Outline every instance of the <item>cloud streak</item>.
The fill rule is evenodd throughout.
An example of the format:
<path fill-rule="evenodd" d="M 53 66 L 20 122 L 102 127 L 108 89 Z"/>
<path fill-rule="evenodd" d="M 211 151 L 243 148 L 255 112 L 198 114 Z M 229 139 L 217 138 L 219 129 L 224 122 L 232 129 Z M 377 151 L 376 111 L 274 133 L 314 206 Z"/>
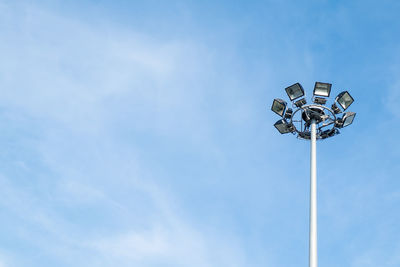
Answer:
<path fill-rule="evenodd" d="M 14 142 L 24 142 L 23 152 L 10 160 L 8 168 L 20 168 L 18 177 L 7 171 L 2 173 L 2 206 L 20 221 L 15 225 L 7 225 L 15 232 L 7 234 L 18 239 L 17 244 L 7 249 L 10 257 L 29 243 L 26 254 L 44 255 L 58 266 L 108 266 L 115 264 L 122 266 L 207 266 L 244 266 L 245 255 L 234 237 L 223 239 L 211 236 L 205 229 L 194 227 L 179 210 L 179 200 L 173 200 L 168 190 L 161 189 L 156 183 L 155 174 L 140 158 L 138 143 L 134 141 L 126 147 L 125 140 L 117 138 L 129 133 L 140 133 L 182 138 L 189 142 L 195 138 L 211 143 L 206 115 L 199 104 L 205 96 L 199 87 L 189 88 L 199 73 L 206 73 L 205 69 L 210 63 L 205 48 L 186 41 L 152 41 L 145 36 L 129 32 L 120 32 L 114 29 L 100 30 L 96 27 L 31 5 L 3 3 L 0 10 L 2 24 L 8 24 L 1 47 L 3 60 L 1 66 L 3 95 L 1 101 L 3 116 L 15 130 L 5 134 Z M 40 257 L 32 257 L 31 266 L 46 266 Z M 26 266 L 27 260 L 14 258 L 15 266 Z M 13 135 L 22 128 L 33 135 Z M 35 162 L 29 161 L 32 156 L 36 158 Z"/>

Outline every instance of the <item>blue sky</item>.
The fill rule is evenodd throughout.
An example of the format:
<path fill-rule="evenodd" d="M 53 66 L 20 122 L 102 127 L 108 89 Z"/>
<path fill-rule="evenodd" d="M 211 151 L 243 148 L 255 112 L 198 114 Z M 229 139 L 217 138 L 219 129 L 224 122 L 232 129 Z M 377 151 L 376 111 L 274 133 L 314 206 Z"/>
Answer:
<path fill-rule="evenodd" d="M 299 81 L 310 95 L 315 81 L 333 83 L 333 95 L 348 89 L 356 100 L 350 109 L 358 113 L 355 122 L 334 138 L 318 143 L 319 262 L 321 266 L 380 267 L 400 266 L 399 221 L 400 188 L 399 171 L 400 145 L 398 141 L 400 88 L 399 3 L 395 1 L 189 1 L 0 1 L 0 146 L 0 267 L 39 266 L 133 266 L 137 267 L 172 266 L 287 267 L 308 265 L 309 144 L 293 137 L 280 135 L 272 125 L 278 118 L 269 110 L 274 97 L 285 97 L 284 87 Z"/>

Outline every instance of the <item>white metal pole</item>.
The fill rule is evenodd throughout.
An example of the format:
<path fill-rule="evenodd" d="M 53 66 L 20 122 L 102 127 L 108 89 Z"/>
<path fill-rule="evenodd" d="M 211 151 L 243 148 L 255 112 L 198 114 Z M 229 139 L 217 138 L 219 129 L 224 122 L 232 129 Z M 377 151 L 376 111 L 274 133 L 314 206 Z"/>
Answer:
<path fill-rule="evenodd" d="M 311 146 L 310 177 L 310 212 L 309 247 L 309 267 L 318 267 L 317 254 L 317 172 L 316 163 L 317 165 L 316 158 L 316 123 L 314 119 L 311 124 Z"/>

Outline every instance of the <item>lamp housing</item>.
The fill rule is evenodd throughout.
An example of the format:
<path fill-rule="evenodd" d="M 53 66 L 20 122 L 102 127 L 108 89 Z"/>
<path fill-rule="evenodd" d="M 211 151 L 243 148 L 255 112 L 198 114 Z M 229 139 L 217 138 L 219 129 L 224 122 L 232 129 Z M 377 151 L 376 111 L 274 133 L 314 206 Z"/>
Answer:
<path fill-rule="evenodd" d="M 271 109 L 274 112 L 280 116 L 283 117 L 287 104 L 284 100 L 277 98 L 278 99 L 274 99 Z"/>
<path fill-rule="evenodd" d="M 336 97 L 335 101 L 342 107 L 343 111 L 345 111 L 354 101 L 353 97 L 347 92 L 349 91 L 343 91 Z"/>
<path fill-rule="evenodd" d="M 330 92 L 331 90 L 332 84 L 328 83 L 316 82 L 314 88 L 313 95 L 316 96 L 328 97 L 330 96 Z"/>
<path fill-rule="evenodd" d="M 346 112 L 343 116 L 342 120 L 343 122 L 343 127 L 349 126 L 349 125 L 353 123 L 356 113 L 352 112 Z"/>
<path fill-rule="evenodd" d="M 277 130 L 282 134 L 284 134 L 289 133 L 294 131 L 294 126 L 286 121 L 287 120 L 281 119 L 274 124 L 274 125 Z"/>
<path fill-rule="evenodd" d="M 286 88 L 285 89 L 285 90 L 291 101 L 293 101 L 305 95 L 304 89 L 303 88 L 300 83 L 296 83 Z"/>

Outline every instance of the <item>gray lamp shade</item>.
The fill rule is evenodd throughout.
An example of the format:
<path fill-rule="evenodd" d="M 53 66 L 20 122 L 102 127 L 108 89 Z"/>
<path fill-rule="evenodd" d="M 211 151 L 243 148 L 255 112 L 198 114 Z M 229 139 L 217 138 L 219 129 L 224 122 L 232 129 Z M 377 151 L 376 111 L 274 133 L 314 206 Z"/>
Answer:
<path fill-rule="evenodd" d="M 343 127 L 345 127 L 351 124 L 354 120 L 356 113 L 352 112 L 346 112 L 343 117 L 342 119 L 343 123 Z"/>
<path fill-rule="evenodd" d="M 354 100 L 350 94 L 346 91 L 342 92 L 336 97 L 336 101 L 345 111 L 354 101 Z"/>
<path fill-rule="evenodd" d="M 300 83 L 296 83 L 286 88 L 285 89 L 291 101 L 292 101 L 305 95 L 304 90 Z"/>
<path fill-rule="evenodd" d="M 293 129 L 292 125 L 288 123 L 283 119 L 279 120 L 274 124 L 274 125 L 278 131 L 282 134 L 284 134 L 289 133 L 293 131 Z"/>
<path fill-rule="evenodd" d="M 318 96 L 329 97 L 330 95 L 331 88 L 332 84 L 328 83 L 316 82 L 315 85 L 313 93 L 314 96 Z"/>
<path fill-rule="evenodd" d="M 280 99 L 274 99 L 271 109 L 274 112 L 280 116 L 283 117 L 287 104 L 284 100 Z"/>

